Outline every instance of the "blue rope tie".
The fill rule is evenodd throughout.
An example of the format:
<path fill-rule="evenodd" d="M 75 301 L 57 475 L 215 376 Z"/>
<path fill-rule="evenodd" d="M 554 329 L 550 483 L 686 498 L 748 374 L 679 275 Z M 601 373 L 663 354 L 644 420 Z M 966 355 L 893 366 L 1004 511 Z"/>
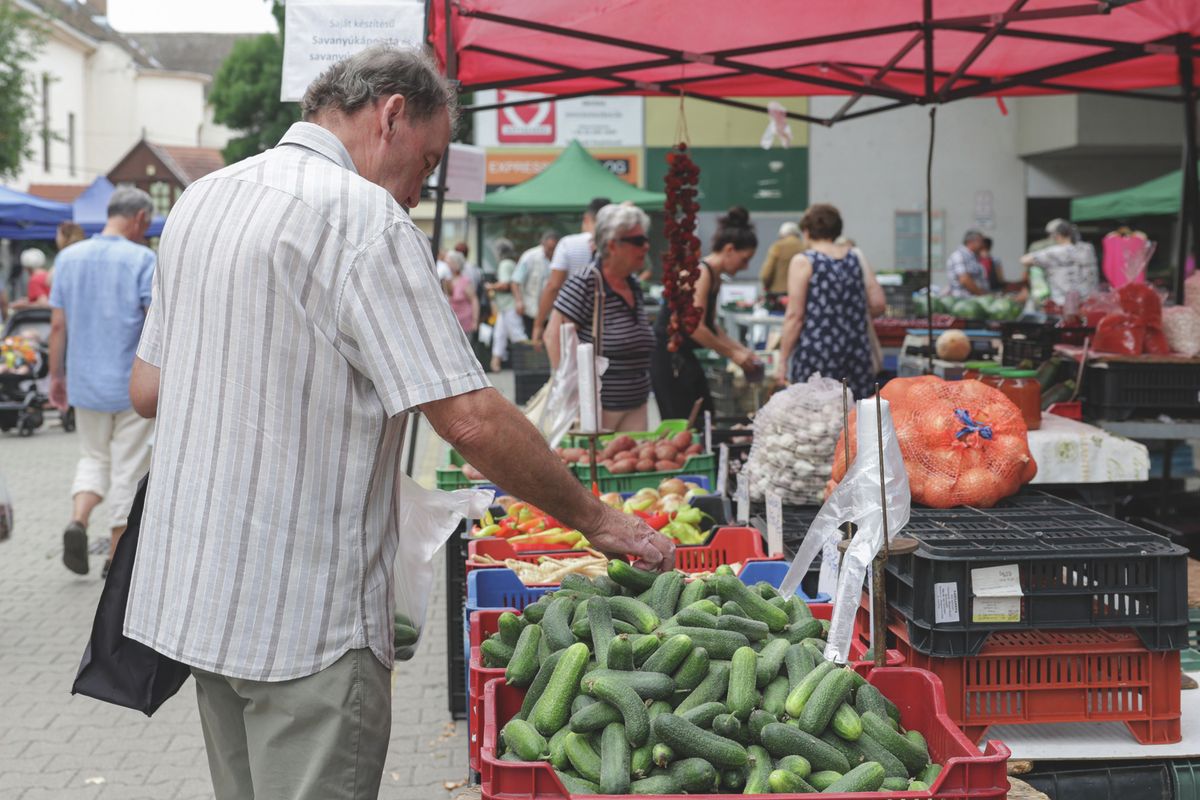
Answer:
<path fill-rule="evenodd" d="M 983 423 L 974 421 L 967 410 L 963 409 L 955 409 L 955 417 L 965 426 L 956 433 L 956 439 L 962 440 L 973 433 L 978 434 L 982 439 L 989 440 L 993 439 L 993 432 L 991 427 Z"/>

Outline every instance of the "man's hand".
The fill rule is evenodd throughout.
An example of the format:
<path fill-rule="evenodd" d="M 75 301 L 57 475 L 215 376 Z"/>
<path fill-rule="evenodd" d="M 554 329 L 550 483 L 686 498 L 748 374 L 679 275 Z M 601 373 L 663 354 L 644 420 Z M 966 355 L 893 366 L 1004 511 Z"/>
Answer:
<path fill-rule="evenodd" d="M 518 301 L 515 305 L 515 309 L 518 315 L 523 316 L 525 315 L 524 306 L 523 302 Z"/>
<path fill-rule="evenodd" d="M 544 349 L 543 335 L 544 333 L 544 326 L 540 320 L 534 324 L 531 336 L 531 341 L 535 350 L 539 352 Z"/>
<path fill-rule="evenodd" d="M 649 527 L 642 519 L 605 506 L 595 527 L 583 531 L 591 547 L 616 558 L 622 558 L 627 554 L 637 556 L 636 566 L 642 569 L 664 571 L 674 569 L 675 545 L 671 540 Z"/>
<path fill-rule="evenodd" d="M 65 411 L 69 408 L 65 377 L 59 377 L 51 376 L 49 394 L 49 400 L 51 404 L 60 411 Z"/>

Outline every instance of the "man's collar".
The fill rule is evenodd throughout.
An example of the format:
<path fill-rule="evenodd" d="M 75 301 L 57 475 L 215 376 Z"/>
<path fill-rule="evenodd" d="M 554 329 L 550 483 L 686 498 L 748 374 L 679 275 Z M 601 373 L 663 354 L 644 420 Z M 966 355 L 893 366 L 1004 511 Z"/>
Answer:
<path fill-rule="evenodd" d="M 279 145 L 297 145 L 311 150 L 357 175 L 358 171 L 347 149 L 340 139 L 330 131 L 316 124 L 302 121 L 294 123 L 280 140 Z"/>

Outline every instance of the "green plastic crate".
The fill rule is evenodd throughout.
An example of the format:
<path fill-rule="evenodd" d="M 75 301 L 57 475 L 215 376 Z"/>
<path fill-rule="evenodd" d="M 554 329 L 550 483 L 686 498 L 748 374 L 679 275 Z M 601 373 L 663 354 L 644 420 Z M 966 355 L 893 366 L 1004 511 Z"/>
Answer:
<path fill-rule="evenodd" d="M 707 477 L 710 486 L 716 486 L 716 457 L 711 454 L 699 454 L 688 457 L 681 469 L 657 472 L 630 473 L 621 475 L 614 475 L 603 465 L 597 467 L 597 475 L 600 492 L 634 492 L 642 488 L 656 488 L 664 480 L 682 475 L 693 475 Z M 577 464 L 572 467 L 582 483 L 586 486 L 590 485 L 591 473 L 589 466 Z"/>
<path fill-rule="evenodd" d="M 668 434 L 676 434 L 687 430 L 687 421 L 680 419 L 664 420 L 655 431 L 625 433 L 621 434 L 609 434 L 597 437 L 598 448 L 601 448 L 620 435 L 627 435 L 636 441 L 652 441 L 660 438 Z M 565 437 L 564 446 L 571 447 L 588 447 L 588 437 L 575 434 Z M 698 440 L 693 435 L 693 441 Z"/>
<path fill-rule="evenodd" d="M 1174 800 L 1200 800 L 1200 759 L 1179 759 L 1169 761 L 1172 770 L 1173 793 Z"/>
<path fill-rule="evenodd" d="M 439 490 L 448 491 L 480 485 L 491 483 L 486 480 L 471 481 L 466 478 L 460 469 L 439 467 L 436 471 L 436 485 Z M 449 453 L 449 463 L 460 468 L 466 461 L 452 448 Z"/>

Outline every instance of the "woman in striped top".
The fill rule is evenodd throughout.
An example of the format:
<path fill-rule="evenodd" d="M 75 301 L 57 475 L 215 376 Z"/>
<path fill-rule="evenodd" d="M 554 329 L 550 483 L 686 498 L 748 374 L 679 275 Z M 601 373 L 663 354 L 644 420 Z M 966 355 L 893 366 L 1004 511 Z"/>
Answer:
<path fill-rule="evenodd" d="M 603 292 L 601 354 L 610 361 L 601 383 L 602 428 L 615 431 L 644 431 L 648 428 L 647 405 L 650 388 L 650 364 L 655 342 L 654 333 L 645 315 L 640 287 L 634 277 L 642 270 L 649 245 L 648 233 L 649 219 L 645 212 L 633 206 L 607 205 L 597 215 L 594 234 L 596 258 L 591 267 L 568 278 L 559 293 L 543 339 L 553 368 L 559 363 L 559 330 L 564 322 L 575 323 L 580 343 L 593 343 L 593 316 L 598 281 Z"/>

